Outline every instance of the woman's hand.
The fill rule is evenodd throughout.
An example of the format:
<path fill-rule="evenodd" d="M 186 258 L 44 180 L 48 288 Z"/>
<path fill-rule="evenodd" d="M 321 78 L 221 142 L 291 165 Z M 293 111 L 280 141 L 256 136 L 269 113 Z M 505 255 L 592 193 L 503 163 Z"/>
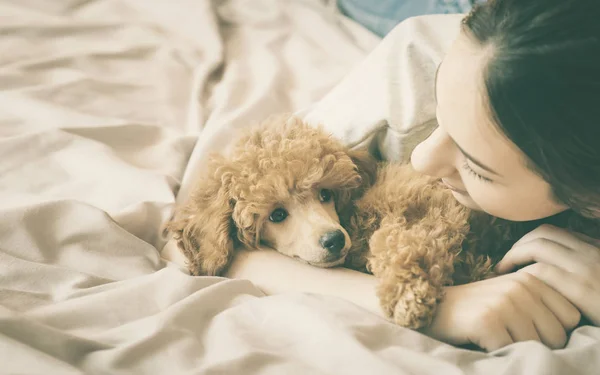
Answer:
<path fill-rule="evenodd" d="M 530 232 L 517 242 L 498 265 L 496 269 L 497 273 L 506 273 L 516 267 L 533 263 L 521 269 L 518 273 L 527 273 L 534 276 L 563 295 L 573 304 L 595 325 L 600 325 L 600 241 L 586 236 L 548 225 L 543 225 Z"/>
<path fill-rule="evenodd" d="M 531 340 L 539 341 L 552 348 L 562 348 L 566 344 L 568 332 L 576 326 L 580 319 L 580 313 L 568 300 L 552 288 L 528 273 L 519 272 L 473 283 L 446 288 L 445 298 L 439 306 L 434 320 L 430 326 L 421 331 L 427 335 L 454 345 L 462 345 L 472 343 L 488 351 L 495 350 L 515 342 Z"/>

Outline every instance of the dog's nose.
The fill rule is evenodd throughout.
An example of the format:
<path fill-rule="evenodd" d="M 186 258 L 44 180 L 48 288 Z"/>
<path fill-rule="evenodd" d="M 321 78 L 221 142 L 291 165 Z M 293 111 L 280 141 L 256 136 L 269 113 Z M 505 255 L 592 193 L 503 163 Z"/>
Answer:
<path fill-rule="evenodd" d="M 319 242 L 321 246 L 329 251 L 330 253 L 338 255 L 343 248 L 345 244 L 345 236 L 341 230 L 335 230 L 337 231 L 332 231 L 325 234 L 320 238 Z"/>

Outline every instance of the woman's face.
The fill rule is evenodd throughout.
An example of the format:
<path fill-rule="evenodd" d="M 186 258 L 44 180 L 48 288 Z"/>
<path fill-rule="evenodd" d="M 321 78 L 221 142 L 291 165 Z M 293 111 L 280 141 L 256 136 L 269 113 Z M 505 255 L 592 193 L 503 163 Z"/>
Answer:
<path fill-rule="evenodd" d="M 527 221 L 551 216 L 566 209 L 564 205 L 555 202 L 550 187 L 543 179 L 528 168 L 524 154 L 500 132 L 493 122 L 486 105 L 487 96 L 482 78 L 484 63 L 491 50 L 480 47 L 467 36 L 461 32 L 440 66 L 436 78 L 437 115 L 439 126 L 430 137 L 416 147 L 412 154 L 411 161 L 415 169 L 423 173 L 442 179 L 459 202 L 472 209 L 484 211 L 494 216 L 515 221 Z"/>

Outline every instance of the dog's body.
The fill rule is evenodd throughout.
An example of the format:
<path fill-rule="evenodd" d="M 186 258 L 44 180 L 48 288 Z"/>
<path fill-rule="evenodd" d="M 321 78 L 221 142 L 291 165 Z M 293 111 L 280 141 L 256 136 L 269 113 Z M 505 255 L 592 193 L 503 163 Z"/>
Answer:
<path fill-rule="evenodd" d="M 516 225 L 470 210 L 458 203 L 447 188 L 441 186 L 439 181 L 415 173 L 409 165 L 380 164 L 375 183 L 354 205 L 346 226 L 351 234 L 352 247 L 346 259 L 346 265 L 350 268 L 369 271 L 379 278 L 378 295 L 384 312 L 398 324 L 412 328 L 428 325 L 437 305 L 443 296 L 443 287 L 482 279 L 492 275 L 492 267 L 525 231 L 525 225 Z"/>
<path fill-rule="evenodd" d="M 214 275 L 222 273 L 229 264 L 237 245 L 254 248 L 262 244 L 321 268 L 339 265 L 374 274 L 379 280 L 378 296 L 387 315 L 403 327 L 418 328 L 429 324 L 443 295 L 444 286 L 478 280 L 492 275 L 492 267 L 515 242 L 540 223 L 512 223 L 469 210 L 456 201 L 449 190 L 440 186 L 438 181 L 415 173 L 409 166 L 379 163 L 365 152 L 350 150 L 322 131 L 309 126 L 296 119 L 286 120 L 273 120 L 255 128 L 239 141 L 230 158 L 218 157 L 210 162 L 208 173 L 198 184 L 187 204 L 179 209 L 167 228 L 172 231 L 188 261 L 190 272 L 195 275 Z M 595 237 L 600 235 L 598 224 L 567 212 L 555 218 L 558 224 Z"/>

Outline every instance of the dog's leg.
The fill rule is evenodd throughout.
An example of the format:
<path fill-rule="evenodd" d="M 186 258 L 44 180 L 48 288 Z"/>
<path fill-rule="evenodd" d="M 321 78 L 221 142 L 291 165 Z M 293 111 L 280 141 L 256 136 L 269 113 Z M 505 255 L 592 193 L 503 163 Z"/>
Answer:
<path fill-rule="evenodd" d="M 444 287 L 451 283 L 454 268 L 453 263 L 468 229 L 468 225 L 460 225 L 456 222 L 449 222 L 445 226 L 443 221 L 420 220 L 410 226 L 405 223 L 383 221 L 380 228 L 372 236 L 369 244 L 370 250 L 369 268 L 379 280 L 378 295 L 383 310 L 396 324 L 414 329 L 429 325 L 434 315 L 437 305 L 443 297 Z"/>

